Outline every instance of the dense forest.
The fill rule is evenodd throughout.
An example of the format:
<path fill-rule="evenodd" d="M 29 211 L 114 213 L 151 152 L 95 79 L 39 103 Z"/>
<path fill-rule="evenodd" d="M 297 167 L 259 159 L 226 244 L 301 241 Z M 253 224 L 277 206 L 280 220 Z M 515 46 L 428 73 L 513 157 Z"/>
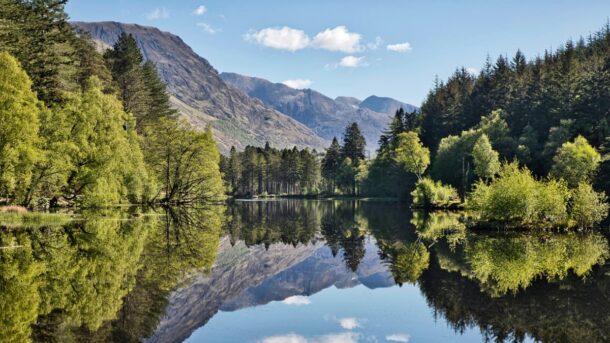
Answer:
<path fill-rule="evenodd" d="M 220 199 L 224 195 L 218 165 L 220 156 L 210 130 L 198 133 L 187 123 L 179 119 L 169 102 L 169 97 L 154 65 L 145 62 L 134 38 L 123 34 L 114 46 L 102 55 L 96 51 L 95 45 L 84 32 L 76 32 L 68 22 L 64 7 L 67 0 L 26 1 L 22 0 L 0 0 L 0 120 L 3 124 L 0 130 L 0 198 L 2 203 L 41 208 L 58 205 L 103 206 L 124 202 L 137 203 L 151 202 L 178 203 Z"/>
<path fill-rule="evenodd" d="M 543 227 L 574 226 L 586 227 L 597 224 L 606 217 L 608 210 L 606 194 L 610 193 L 610 129 L 608 121 L 610 110 L 610 25 L 600 31 L 577 42 L 569 41 L 557 50 L 528 61 L 519 50 L 512 59 L 501 55 L 494 64 L 488 59 L 482 71 L 476 76 L 461 67 L 446 81 L 437 81 L 423 104 L 420 112 L 397 111 L 388 128 L 381 136 L 376 156 L 369 160 L 364 154 L 364 140 L 356 122 L 346 128 L 342 144 L 335 138 L 325 153 L 317 160 L 319 167 L 310 166 L 315 156 L 280 168 L 280 174 L 293 172 L 301 176 L 290 178 L 296 184 L 288 188 L 266 187 L 265 175 L 271 175 L 268 147 L 264 150 L 251 148 L 249 153 L 239 154 L 232 153 L 224 167 L 227 182 L 234 193 L 242 195 L 312 193 L 409 198 L 416 208 L 467 208 L 477 213 L 478 220 L 489 225 L 496 221 L 506 225 Z M 237 179 L 248 180 L 246 187 L 238 187 Z M 286 175 L 270 177 L 285 181 Z M 313 186 L 312 180 L 319 180 L 319 187 Z M 258 163 L 253 163 L 254 155 L 258 155 Z M 240 169 L 237 177 L 232 168 Z"/>

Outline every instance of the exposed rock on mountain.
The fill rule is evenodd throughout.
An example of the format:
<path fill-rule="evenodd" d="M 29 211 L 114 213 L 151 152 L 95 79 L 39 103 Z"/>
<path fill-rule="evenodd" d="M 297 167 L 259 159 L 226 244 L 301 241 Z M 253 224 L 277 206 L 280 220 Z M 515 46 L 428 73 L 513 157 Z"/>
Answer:
<path fill-rule="evenodd" d="M 387 126 L 388 120 L 387 115 L 374 112 L 367 109 L 363 110 L 334 100 L 320 93 L 310 89 L 294 89 L 279 83 L 273 83 L 268 80 L 231 73 L 222 73 L 221 77 L 228 83 L 234 86 L 250 96 L 260 99 L 263 103 L 279 111 L 288 115 L 304 124 L 320 136 L 326 139 L 331 139 L 335 137 L 341 138 L 345 128 L 348 124 L 354 121 L 358 123 L 367 141 L 370 150 L 374 148 L 380 132 Z"/>
<path fill-rule="evenodd" d="M 320 150 L 327 146 L 327 142 L 319 137 L 304 125 L 286 115 L 266 106 L 258 100 L 251 98 L 225 83 L 207 60 L 199 56 L 177 36 L 151 27 L 113 22 L 101 22 L 95 23 L 73 22 L 74 27 L 90 33 L 91 37 L 107 45 L 113 45 L 121 33 L 126 32 L 134 36 L 146 60 L 156 63 L 161 79 L 167 83 L 172 102 L 181 113 L 185 117 L 198 128 L 203 129 L 207 124 L 212 124 L 221 152 L 227 152 L 232 144 L 239 149 L 249 144 L 262 146 L 267 140 L 275 147 L 289 147 L 294 146 L 315 148 Z"/>
<path fill-rule="evenodd" d="M 274 83 L 264 79 L 232 73 L 221 73 L 221 78 L 229 84 L 239 89 L 248 95 L 261 100 L 264 104 L 290 116 L 308 127 L 321 137 L 329 140 L 335 137 L 340 139 L 347 125 L 352 122 L 357 122 L 367 141 L 368 150 L 376 150 L 377 142 L 382 131 L 387 128 L 390 118 L 401 105 L 410 109 L 415 107 L 390 98 L 376 98 L 380 101 L 368 101 L 372 105 L 382 110 L 377 111 L 363 106 L 359 99 L 348 97 L 339 97 L 334 100 L 312 89 L 294 89 L 280 83 Z"/>

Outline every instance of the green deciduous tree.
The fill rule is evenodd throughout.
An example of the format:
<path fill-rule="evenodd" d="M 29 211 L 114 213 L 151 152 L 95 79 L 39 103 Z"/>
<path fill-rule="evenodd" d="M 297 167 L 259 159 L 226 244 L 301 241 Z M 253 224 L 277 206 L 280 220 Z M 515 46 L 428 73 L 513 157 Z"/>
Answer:
<path fill-rule="evenodd" d="M 17 60 L 5 52 L 0 52 L 0 196 L 6 201 L 12 202 L 17 201 L 22 203 L 25 190 L 30 184 L 35 163 L 40 158 L 39 141 L 39 116 L 44 109 L 31 88 L 32 84 L 26 73 L 22 70 Z"/>
<path fill-rule="evenodd" d="M 594 191 L 592 186 L 586 183 L 582 182 L 578 184 L 578 186 L 571 191 L 570 206 L 570 217 L 575 221 L 577 226 L 581 228 L 589 228 L 603 221 L 608 216 L 608 209 L 607 196 L 603 193 L 599 193 Z"/>
<path fill-rule="evenodd" d="M 149 128 L 147 134 L 150 138 L 146 147 L 146 155 L 147 163 L 160 184 L 155 196 L 165 203 L 187 203 L 191 202 L 222 199 L 224 194 L 221 174 L 219 168 L 220 156 L 212 136 L 211 127 L 204 132 L 197 132 L 184 120 L 176 120 L 169 118 L 161 118 L 155 126 Z"/>
<path fill-rule="evenodd" d="M 475 174 L 479 177 L 485 179 L 491 179 L 499 172 L 500 168 L 499 155 L 492 147 L 486 134 L 482 134 L 475 143 L 472 152 Z"/>
<path fill-rule="evenodd" d="M 572 142 L 566 142 L 559 149 L 553 159 L 554 163 L 550 175 L 554 177 L 564 179 L 570 187 L 575 187 L 581 182 L 590 182 L 601 161 L 601 157 L 595 148 L 592 147 L 584 137 L 579 136 Z"/>
<path fill-rule="evenodd" d="M 430 154 L 429 149 L 422 144 L 418 136 L 415 132 L 406 132 L 398 135 L 395 147 L 392 154 L 395 161 L 401 165 L 402 165 L 405 170 L 416 175 L 420 179 L 430 163 Z"/>

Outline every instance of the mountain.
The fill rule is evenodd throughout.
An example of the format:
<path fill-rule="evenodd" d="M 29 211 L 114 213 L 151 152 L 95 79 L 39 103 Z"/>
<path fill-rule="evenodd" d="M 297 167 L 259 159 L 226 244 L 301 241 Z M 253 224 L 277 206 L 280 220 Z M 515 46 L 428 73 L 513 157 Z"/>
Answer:
<path fill-rule="evenodd" d="M 408 112 L 418 111 L 419 109 L 417 107 L 410 104 L 407 104 L 394 99 L 386 97 L 380 97 L 373 95 L 367 98 L 358 105 L 362 108 L 367 108 L 373 111 L 383 113 L 387 113 L 394 114 L 398 109 L 402 108 Z"/>
<path fill-rule="evenodd" d="M 343 96 L 338 96 L 340 97 L 336 97 L 335 100 L 336 102 L 345 104 L 351 106 L 355 108 L 359 108 L 362 101 L 359 99 L 353 97 Z"/>
<path fill-rule="evenodd" d="M 335 137 L 340 138 L 348 124 L 352 122 L 357 122 L 367 141 L 368 150 L 376 150 L 378 140 L 381 133 L 387 126 L 391 117 L 397 109 L 396 104 L 401 104 L 406 108 L 415 108 L 414 106 L 402 103 L 396 100 L 388 98 L 378 98 L 392 101 L 368 101 L 373 105 L 383 102 L 387 106 L 378 106 L 382 111 L 373 110 L 362 105 L 358 99 L 349 97 L 339 97 L 335 99 L 330 98 L 312 89 L 294 89 L 280 83 L 274 83 L 261 78 L 251 77 L 233 73 L 223 73 L 219 75 L 227 83 L 235 87 L 250 96 L 261 100 L 264 104 L 290 116 L 307 126 L 322 138 L 329 140 Z"/>
<path fill-rule="evenodd" d="M 267 141 L 279 148 L 296 146 L 314 148 L 321 150 L 328 145 L 326 141 L 299 122 L 226 84 L 207 60 L 199 56 L 184 42 L 177 36 L 167 32 L 163 32 L 156 28 L 115 22 L 72 22 L 73 26 L 90 34 L 99 46 L 112 46 L 122 32 L 134 35 L 145 59 L 155 63 L 162 79 L 167 85 L 173 105 L 198 129 L 203 129 L 206 125 L 211 124 L 221 152 L 226 153 L 233 144 L 239 149 L 243 149 L 247 144 L 262 146 Z"/>

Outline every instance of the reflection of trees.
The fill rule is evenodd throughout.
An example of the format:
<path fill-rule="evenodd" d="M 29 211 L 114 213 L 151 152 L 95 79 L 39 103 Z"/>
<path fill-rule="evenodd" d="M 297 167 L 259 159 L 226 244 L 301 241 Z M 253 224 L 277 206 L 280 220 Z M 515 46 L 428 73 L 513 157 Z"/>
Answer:
<path fill-rule="evenodd" d="M 115 321 L 106 323 L 106 330 L 100 330 L 87 339 L 96 339 L 101 342 L 109 341 L 124 342 L 139 342 L 141 338 L 149 337 L 154 331 L 167 305 L 167 297 L 174 288 L 192 272 L 196 270 L 210 270 L 215 260 L 219 245 L 225 206 L 204 206 L 202 207 L 185 207 L 167 208 L 160 220 L 156 222 L 150 233 L 140 260 L 140 268 L 136 277 L 136 287 L 124 300 L 124 304 Z"/>
<path fill-rule="evenodd" d="M 415 283 L 419 278 L 424 270 L 428 268 L 430 255 L 425 245 L 421 241 L 407 243 L 398 241 L 392 242 L 382 240 L 378 240 L 378 245 L 380 249 L 380 257 L 389 263 L 391 273 L 396 283 L 400 285 L 406 282 Z"/>
<path fill-rule="evenodd" d="M 356 215 L 358 207 L 358 203 L 353 200 L 348 202 L 331 202 L 326 209 L 321 221 L 321 232 L 334 257 L 341 250 L 343 253 L 343 259 L 348 269 L 354 272 L 356 272 L 360 263 L 364 257 L 365 253 L 365 234 L 367 230 L 360 216 Z"/>
<path fill-rule="evenodd" d="M 430 268 L 421 276 L 419 285 L 428 303 L 434 310 L 436 314 L 445 318 L 457 332 L 463 332 L 466 328 L 478 327 L 485 336 L 487 341 L 503 342 L 507 341 L 522 342 L 528 335 L 541 342 L 610 342 L 610 317 L 607 312 L 610 307 L 610 265 L 593 269 L 585 282 L 578 277 L 569 274 L 564 280 L 552 283 L 539 279 L 534 281 L 526 291 L 499 297 L 491 297 L 481 292 L 478 282 L 464 277 L 459 274 L 446 271 L 436 263 L 432 263 Z"/>
<path fill-rule="evenodd" d="M 320 223 L 319 207 L 317 202 L 307 202 L 296 200 L 287 200 L 283 201 L 264 201 L 238 202 L 230 208 L 228 221 L 226 227 L 232 241 L 243 240 L 247 246 L 263 244 L 268 248 L 272 244 L 279 242 L 295 246 L 300 243 L 307 244 L 313 240 Z"/>
<path fill-rule="evenodd" d="M 435 243 L 442 239 L 447 242 L 451 248 L 454 248 L 465 240 L 466 236 L 466 228 L 461 219 L 461 214 L 454 212 L 437 211 L 430 213 L 426 213 L 422 211 L 415 211 L 411 220 L 411 223 L 415 226 L 418 236 L 427 242 Z"/>
<path fill-rule="evenodd" d="M 59 228 L 22 228 L 18 231 L 0 231 L 0 246 L 18 245 L 22 248 L 0 250 L 0 342 L 25 342 L 33 340 L 48 342 L 106 342 L 111 341 L 134 342 L 152 333 L 164 309 L 167 295 L 186 274 L 188 270 L 210 268 L 217 252 L 224 207 L 219 209 L 205 208 L 196 211 L 172 210 L 161 221 L 155 216 L 126 219 L 126 214 L 117 212 L 85 213 L 83 219 Z"/>
<path fill-rule="evenodd" d="M 21 248 L 8 248 L 0 250 L 0 342 L 28 342 L 31 335 L 31 326 L 38 318 L 40 298 L 38 291 L 40 285 L 39 277 L 44 271 L 44 265 L 33 258 L 30 238 L 23 232 L 16 233 L 12 232 L 1 232 L 0 237 L 0 246 L 6 247 L 21 246 Z"/>
<path fill-rule="evenodd" d="M 37 321 L 33 336 L 44 341 L 63 340 L 55 337 L 67 335 L 65 328 L 82 326 L 90 330 L 97 330 L 103 322 L 114 318 L 122 304 L 122 298 L 133 288 L 138 259 L 141 253 L 146 234 L 141 226 L 128 221 L 121 221 L 119 217 L 110 212 L 101 216 L 87 216 L 86 220 L 71 223 L 61 228 L 20 228 L 16 231 L 1 231 L 0 236 L 3 245 L 19 245 L 19 248 L 0 251 L 0 271 L 2 282 L 0 288 L 0 316 L 7 314 L 22 317 L 13 324 L 10 320 L 2 320 L 2 341 L 31 341 L 31 327 Z M 53 322 L 62 323 L 56 329 L 49 329 L 46 324 Z"/>
<path fill-rule="evenodd" d="M 516 292 L 521 289 L 526 289 L 535 279 L 542 278 L 550 281 L 564 279 L 570 271 L 581 278 L 587 275 L 594 266 L 604 262 L 608 255 L 608 243 L 604 237 L 596 233 L 585 234 L 570 233 L 566 234 L 555 234 L 546 236 L 541 234 L 523 235 L 492 236 L 480 235 L 469 237 L 463 252 L 463 256 L 456 256 L 450 253 L 445 254 L 439 253 L 439 261 L 442 265 L 458 270 L 465 276 L 479 282 L 481 289 L 494 296 L 500 296 L 509 292 Z"/>

